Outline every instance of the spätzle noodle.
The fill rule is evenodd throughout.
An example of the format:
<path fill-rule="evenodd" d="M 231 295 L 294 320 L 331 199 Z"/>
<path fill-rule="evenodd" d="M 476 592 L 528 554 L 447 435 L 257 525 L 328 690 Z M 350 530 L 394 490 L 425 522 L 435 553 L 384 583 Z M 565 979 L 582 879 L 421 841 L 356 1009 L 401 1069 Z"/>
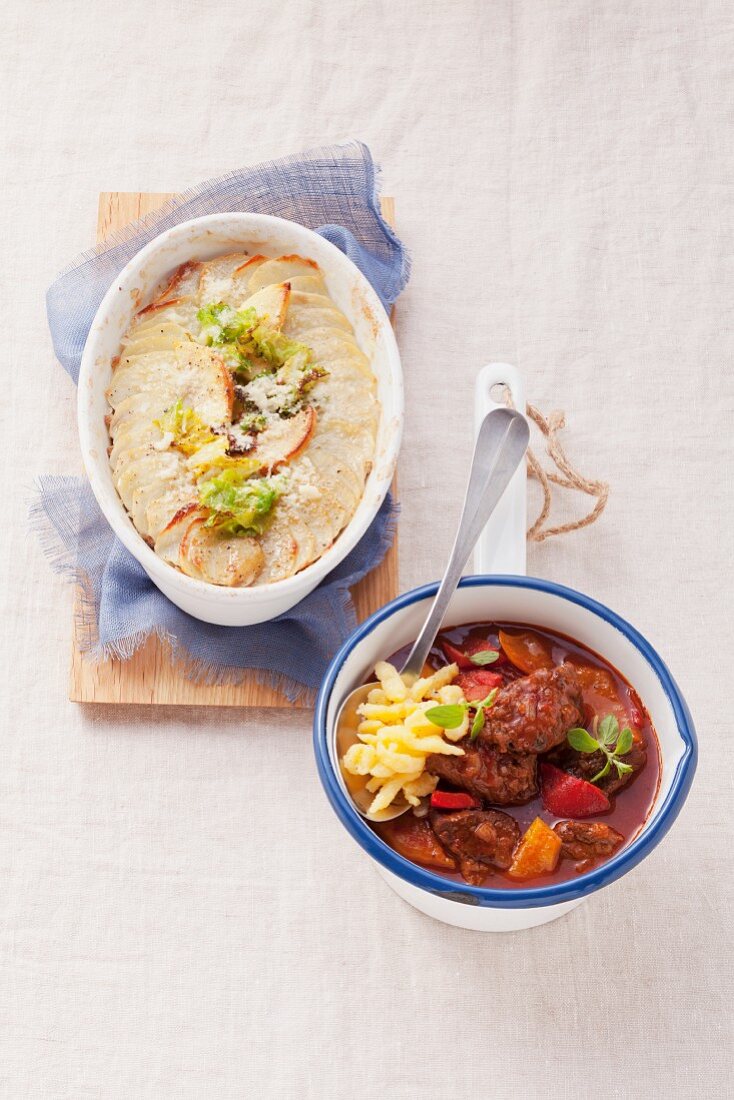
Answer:
<path fill-rule="evenodd" d="M 419 806 L 421 798 L 430 794 L 437 786 L 437 778 L 425 772 L 426 759 L 430 754 L 463 755 L 465 750 L 454 744 L 468 733 L 468 714 L 458 729 L 445 730 L 433 724 L 425 715 L 435 705 L 463 703 L 465 699 L 460 687 L 452 683 L 459 671 L 456 664 L 448 665 L 408 686 L 394 667 L 387 662 L 378 662 L 374 671 L 381 686 L 372 690 L 358 712 L 362 719 L 358 727 L 359 742 L 348 749 L 342 761 L 346 770 L 353 775 L 370 776 L 366 789 L 375 795 L 368 812 L 375 813 L 388 807 L 401 793 L 411 806 Z"/>

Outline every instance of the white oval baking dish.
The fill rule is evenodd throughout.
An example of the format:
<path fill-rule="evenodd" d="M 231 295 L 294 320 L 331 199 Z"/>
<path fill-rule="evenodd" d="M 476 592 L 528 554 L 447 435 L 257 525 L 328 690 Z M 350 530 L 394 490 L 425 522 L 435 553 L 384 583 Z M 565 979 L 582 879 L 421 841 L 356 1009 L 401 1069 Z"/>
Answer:
<path fill-rule="evenodd" d="M 78 391 L 78 422 L 82 456 L 92 489 L 102 511 L 118 538 L 140 563 L 154 584 L 178 607 L 200 620 L 220 625 L 241 626 L 270 620 L 290 609 L 312 591 L 321 580 L 343 560 L 363 536 L 381 506 L 391 482 L 400 444 L 403 420 L 403 390 L 400 358 L 390 321 L 375 292 L 356 266 L 335 246 L 309 229 L 281 218 L 251 213 L 222 213 L 194 219 L 166 231 L 149 243 L 126 265 L 104 297 L 89 332 L 82 359 Z M 167 275 L 187 260 L 206 260 L 237 249 L 274 256 L 297 253 L 315 260 L 321 268 L 334 301 L 352 323 L 359 344 L 371 360 L 377 383 L 381 412 L 374 461 L 361 502 L 347 527 L 321 558 L 296 575 L 271 584 L 249 588 L 218 587 L 186 576 L 159 558 L 138 533 L 113 486 L 107 451 L 109 442 L 104 416 L 109 412 L 105 395 L 111 379 L 113 358 L 119 354 L 120 342 L 136 311 L 144 306 Z"/>

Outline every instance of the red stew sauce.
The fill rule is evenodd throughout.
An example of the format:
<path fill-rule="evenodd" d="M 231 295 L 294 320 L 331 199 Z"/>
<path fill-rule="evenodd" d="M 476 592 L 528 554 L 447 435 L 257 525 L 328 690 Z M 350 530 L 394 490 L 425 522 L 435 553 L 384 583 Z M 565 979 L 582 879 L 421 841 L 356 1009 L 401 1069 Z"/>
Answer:
<path fill-rule="evenodd" d="M 649 716 L 632 686 L 602 657 L 571 639 L 539 627 L 508 623 L 474 623 L 441 632 L 428 660 L 432 671 L 455 660 L 460 666 L 459 680 L 467 700 L 484 698 L 495 685 L 499 690 L 493 706 L 485 711 L 484 732 L 472 743 L 467 735 L 459 744 L 482 765 L 468 768 L 468 779 L 455 768 L 458 757 L 429 758 L 428 770 L 440 775 L 436 794 L 415 814 L 412 810 L 388 823 L 373 824 L 376 833 L 400 854 L 446 878 L 489 887 L 526 888 L 572 880 L 620 852 L 640 832 L 655 801 L 660 777 L 659 744 Z M 583 753 L 568 743 L 566 723 L 599 737 L 599 723 L 611 714 L 620 732 L 629 727 L 633 738 L 631 748 L 617 758 L 627 767 L 620 775 L 613 763 L 605 777 L 595 778 L 606 759 L 601 753 Z M 529 826 L 538 818 L 563 839 L 559 856 L 557 839 L 538 824 L 531 831 L 532 839 L 539 832 L 558 858 L 554 868 L 517 877 L 518 851 Z M 499 658 L 485 664 L 472 662 L 471 656 L 489 651 L 499 652 Z M 408 651 L 407 646 L 389 659 L 398 667 Z"/>

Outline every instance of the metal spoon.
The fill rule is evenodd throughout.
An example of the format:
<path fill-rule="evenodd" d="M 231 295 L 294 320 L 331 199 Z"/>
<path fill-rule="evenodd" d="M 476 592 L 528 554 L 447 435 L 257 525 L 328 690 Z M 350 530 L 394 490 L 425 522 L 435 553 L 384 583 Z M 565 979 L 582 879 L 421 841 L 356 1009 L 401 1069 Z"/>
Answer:
<path fill-rule="evenodd" d="M 524 417 L 518 412 L 508 409 L 495 409 L 487 414 L 478 433 L 459 526 L 444 575 L 421 630 L 400 672 L 408 684 L 414 683 L 420 676 L 469 557 L 484 527 L 524 456 L 529 442 L 529 427 Z M 388 821 L 404 813 L 410 806 L 404 799 L 397 799 L 386 809 L 373 814 L 367 812 L 374 795 L 365 789 L 370 776 L 353 776 L 340 765 L 347 748 L 358 741 L 357 730 L 360 720 L 357 708 L 367 700 L 368 692 L 381 685 L 371 682 L 354 689 L 342 703 L 336 722 L 336 751 L 344 783 L 359 813 L 371 821 Z"/>

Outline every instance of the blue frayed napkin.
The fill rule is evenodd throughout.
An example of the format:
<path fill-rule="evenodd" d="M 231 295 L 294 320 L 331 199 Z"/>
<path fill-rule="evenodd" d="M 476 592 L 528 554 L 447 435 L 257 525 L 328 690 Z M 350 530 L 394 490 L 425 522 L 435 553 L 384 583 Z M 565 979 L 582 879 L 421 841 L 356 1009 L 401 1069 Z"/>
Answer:
<path fill-rule="evenodd" d="M 215 681 L 236 678 L 238 670 L 254 669 L 261 681 L 280 689 L 291 699 L 318 686 L 331 656 L 356 624 L 350 588 L 380 562 L 392 541 L 397 509 L 389 495 L 361 542 L 309 597 L 274 621 L 242 629 L 206 625 L 180 611 L 153 585 L 137 561 L 120 544 L 105 521 L 87 484 L 78 478 L 42 477 L 32 516 L 55 568 L 81 584 L 84 593 L 77 630 L 83 649 L 97 659 L 111 656 L 126 659 L 153 633 L 168 641 L 189 675 Z M 379 213 L 375 167 L 368 149 L 357 142 L 317 150 L 252 167 L 203 183 L 75 261 L 51 286 L 47 295 L 48 321 L 57 358 L 76 382 L 84 344 L 99 303 L 117 274 L 136 252 L 162 231 L 190 218 L 223 211 L 252 211 L 287 217 L 316 231 L 344 251 L 368 279 L 388 309 L 408 282 L 409 262 L 403 246 Z"/>

